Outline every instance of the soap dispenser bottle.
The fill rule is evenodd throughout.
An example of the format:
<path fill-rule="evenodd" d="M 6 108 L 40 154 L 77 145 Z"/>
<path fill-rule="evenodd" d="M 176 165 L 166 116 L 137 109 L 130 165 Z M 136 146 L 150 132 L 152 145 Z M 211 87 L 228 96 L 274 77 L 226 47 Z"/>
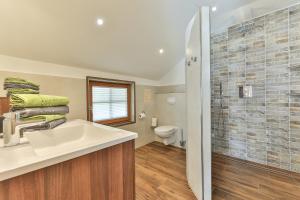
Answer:
<path fill-rule="evenodd" d="M 6 113 L 5 115 L 4 113 L 4 117 L 5 117 L 3 121 L 3 134 L 4 144 L 9 144 L 11 140 L 12 134 L 12 122 L 10 113 Z"/>
<path fill-rule="evenodd" d="M 4 120 L 3 124 L 3 128 L 4 146 L 7 147 L 14 146 L 20 144 L 20 134 L 15 132 L 16 125 L 18 120 L 19 120 L 19 114 L 14 113 L 10 112 L 12 113 L 8 113 L 4 114 L 5 119 Z"/>

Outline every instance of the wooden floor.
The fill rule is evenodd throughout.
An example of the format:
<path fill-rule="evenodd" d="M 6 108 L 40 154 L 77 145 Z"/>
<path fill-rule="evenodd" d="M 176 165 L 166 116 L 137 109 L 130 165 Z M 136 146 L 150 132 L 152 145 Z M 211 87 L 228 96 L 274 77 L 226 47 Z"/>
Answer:
<path fill-rule="evenodd" d="M 186 162 L 185 151 L 177 148 L 171 147 L 167 147 L 160 143 L 155 142 L 137 149 L 136 152 L 136 200 L 197 200 L 189 188 L 187 184 L 186 175 Z"/>
<path fill-rule="evenodd" d="M 300 200 L 300 175 L 298 174 L 280 170 L 270 169 L 263 166 L 216 154 L 214 154 L 212 163 L 213 169 L 213 200 Z M 159 143 L 155 142 L 142 147 L 136 150 L 136 200 L 197 200 L 188 186 L 185 174 L 186 172 L 185 151 L 174 147 L 167 147 Z"/>
<path fill-rule="evenodd" d="M 299 174 L 287 172 L 282 170 L 272 169 L 265 166 L 243 161 L 220 155 L 214 153 L 212 167 L 213 165 L 213 200 L 300 200 L 300 178 Z"/>

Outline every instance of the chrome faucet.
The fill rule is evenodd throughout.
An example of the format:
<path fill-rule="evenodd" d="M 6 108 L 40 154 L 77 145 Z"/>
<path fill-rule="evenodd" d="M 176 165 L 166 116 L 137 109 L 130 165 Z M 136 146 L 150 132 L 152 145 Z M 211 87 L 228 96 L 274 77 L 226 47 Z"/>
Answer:
<path fill-rule="evenodd" d="M 14 146 L 20 144 L 21 139 L 23 136 L 23 135 L 20 130 L 25 127 L 28 126 L 32 126 L 32 123 L 29 125 L 30 122 L 22 122 L 20 119 L 20 113 L 18 112 L 9 112 L 11 113 L 6 113 L 3 115 L 5 118 L 3 122 L 3 135 L 4 145 L 5 147 Z"/>

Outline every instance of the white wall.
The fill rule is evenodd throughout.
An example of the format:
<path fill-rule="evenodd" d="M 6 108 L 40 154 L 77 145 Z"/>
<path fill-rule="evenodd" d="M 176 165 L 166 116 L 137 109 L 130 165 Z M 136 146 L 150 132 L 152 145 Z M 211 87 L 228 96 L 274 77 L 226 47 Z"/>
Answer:
<path fill-rule="evenodd" d="M 185 84 L 185 58 L 182 58 L 171 70 L 160 79 L 159 84 L 162 85 L 180 85 Z"/>
<path fill-rule="evenodd" d="M 180 144 L 181 138 L 181 130 L 183 133 L 183 138 L 185 142 L 187 138 L 186 127 L 186 113 L 185 109 L 186 99 L 186 94 L 184 90 L 178 93 L 178 89 L 174 88 L 180 88 L 185 85 L 186 81 L 185 76 L 185 58 L 182 58 L 171 70 L 160 79 L 159 84 L 161 86 L 164 88 L 168 88 L 165 92 L 156 94 L 156 109 L 155 113 L 157 114 L 159 125 L 160 126 L 170 125 L 179 127 L 180 131 L 177 131 L 176 136 L 176 143 L 172 145 L 181 148 Z M 175 105 L 170 105 L 166 102 L 168 97 L 174 97 L 178 100 Z M 156 136 L 155 140 L 161 142 L 160 138 Z"/>
<path fill-rule="evenodd" d="M 186 96 L 184 92 L 181 93 L 157 93 L 156 96 L 156 106 L 155 113 L 156 117 L 158 117 L 158 125 L 161 126 L 165 126 L 169 125 L 178 127 L 180 130 L 177 131 L 175 135 L 176 137 L 176 142 L 172 145 L 181 148 L 180 143 L 182 137 L 181 133 L 183 133 L 183 140 L 186 141 L 186 115 L 185 117 L 186 109 Z M 176 101 L 175 104 L 170 104 L 166 101 L 170 97 L 175 98 Z M 156 135 L 155 140 L 160 142 L 163 140 L 157 136 Z"/>
<path fill-rule="evenodd" d="M 130 80 L 134 81 L 139 85 L 161 86 L 170 85 L 180 85 L 185 84 L 185 57 L 166 74 L 158 81 L 131 76 L 112 73 L 105 72 L 97 70 L 85 69 L 74 66 L 69 66 L 49 63 L 14 57 L 4 55 L 0 55 L 0 71 L 4 71 L 24 73 L 34 74 L 41 75 L 47 75 L 61 77 L 75 78 L 84 79 L 88 76 L 93 76 L 106 78 L 126 80 Z"/>
<path fill-rule="evenodd" d="M 156 86 L 160 83 L 157 81 L 130 76 L 111 73 L 104 72 L 96 70 L 84 69 L 72 66 L 59 65 L 57 64 L 43 62 L 13 57 L 2 55 L 0 55 L 0 71 L 4 71 L 24 73 L 43 75 L 47 75 L 61 77 L 75 78 L 84 79 L 88 76 L 92 76 L 106 78 L 114 79 L 129 80 L 134 81 L 140 85 L 147 85 Z"/>

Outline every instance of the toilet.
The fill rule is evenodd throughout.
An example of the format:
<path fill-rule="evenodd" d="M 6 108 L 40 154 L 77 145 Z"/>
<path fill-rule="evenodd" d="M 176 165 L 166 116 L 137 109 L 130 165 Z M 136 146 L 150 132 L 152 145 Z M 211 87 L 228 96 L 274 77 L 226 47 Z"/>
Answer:
<path fill-rule="evenodd" d="M 172 144 L 176 142 L 176 138 L 175 133 L 177 132 L 178 128 L 179 127 L 171 126 L 161 126 L 154 129 L 155 134 L 161 138 L 163 143 L 166 145 L 168 145 Z"/>

